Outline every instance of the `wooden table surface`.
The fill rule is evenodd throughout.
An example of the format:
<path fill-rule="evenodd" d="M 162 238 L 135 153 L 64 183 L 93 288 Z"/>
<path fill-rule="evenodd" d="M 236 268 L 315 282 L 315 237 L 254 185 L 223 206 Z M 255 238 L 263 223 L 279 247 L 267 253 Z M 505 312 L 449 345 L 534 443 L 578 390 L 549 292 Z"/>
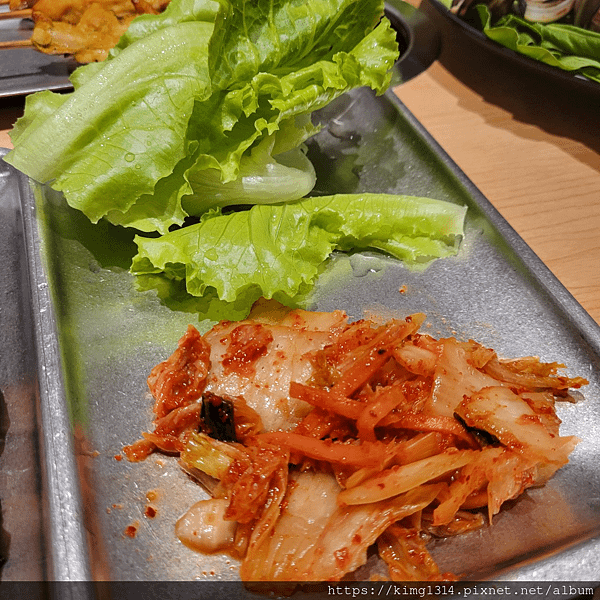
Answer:
<path fill-rule="evenodd" d="M 559 85 L 531 70 L 523 70 L 465 37 L 428 5 L 422 5 L 423 9 L 441 33 L 442 45 L 440 57 L 426 70 L 397 88 L 396 93 L 409 109 L 599 324 L 600 316 L 600 92 L 596 95 L 582 93 L 573 86 Z M 0 147 L 10 147 L 9 129 L 22 111 L 22 99 L 0 99 Z"/>

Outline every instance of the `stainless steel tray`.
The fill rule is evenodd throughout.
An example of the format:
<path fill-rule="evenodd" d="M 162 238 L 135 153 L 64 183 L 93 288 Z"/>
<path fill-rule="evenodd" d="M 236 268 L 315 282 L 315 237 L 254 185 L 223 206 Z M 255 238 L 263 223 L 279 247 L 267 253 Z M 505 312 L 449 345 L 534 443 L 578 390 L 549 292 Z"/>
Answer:
<path fill-rule="evenodd" d="M 442 569 L 464 573 L 467 578 L 524 581 L 592 581 L 600 578 L 600 329 L 392 93 L 378 98 L 363 89 L 341 98 L 320 115 L 327 126 L 310 144 L 309 153 L 318 171 L 317 193 L 379 191 L 431 196 L 469 205 L 466 235 L 459 257 L 437 261 L 422 273 L 411 272 L 397 262 L 375 254 L 334 258 L 319 281 L 313 308 L 324 310 L 343 308 L 356 319 L 367 309 L 400 313 L 423 311 L 428 314 L 427 330 L 434 334 L 476 339 L 506 356 L 538 354 L 543 360 L 565 362 L 571 375 L 583 375 L 591 381 L 581 402 L 560 407 L 564 434 L 577 434 L 583 439 L 568 464 L 543 488 L 530 490 L 495 518 L 493 527 L 438 543 L 432 550 Z M 40 404 L 40 435 L 47 504 L 48 578 L 53 580 L 174 581 L 221 581 L 237 579 L 236 562 L 217 556 L 200 556 L 180 545 L 172 531 L 176 518 L 204 493 L 178 469 L 173 459 L 156 456 L 136 465 L 114 458 L 151 422 L 151 405 L 145 381 L 151 367 L 171 353 L 188 323 L 198 323 L 196 315 L 167 310 L 151 292 L 137 293 L 127 267 L 134 250 L 131 234 L 104 223 L 93 226 L 79 213 L 69 208 L 59 194 L 38 185 L 28 186 L 22 177 L 1 161 L 0 176 L 12 184 L 3 190 L 2 204 L 18 195 L 22 208 L 30 278 Z M 150 490 L 157 495 L 155 519 L 144 516 Z M 123 533 L 131 523 L 138 527 L 133 539 Z"/>
<path fill-rule="evenodd" d="M 23 95 L 47 89 L 58 91 L 72 89 L 69 76 L 77 65 L 73 59 L 62 56 L 47 55 L 25 46 L 25 48 L 0 49 L 0 98 Z M 9 19 L 0 21 L 0 42 L 25 40 L 30 38 L 33 26 L 31 21 L 23 19 Z M 7 7 L 0 7 L 0 12 L 5 12 Z"/>

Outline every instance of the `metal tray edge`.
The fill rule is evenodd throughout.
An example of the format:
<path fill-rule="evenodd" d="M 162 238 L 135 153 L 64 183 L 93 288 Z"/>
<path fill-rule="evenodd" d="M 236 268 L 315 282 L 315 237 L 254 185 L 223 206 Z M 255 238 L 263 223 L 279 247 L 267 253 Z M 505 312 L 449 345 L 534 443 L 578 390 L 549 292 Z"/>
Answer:
<path fill-rule="evenodd" d="M 41 426 L 42 430 L 40 440 L 45 489 L 47 493 L 47 527 L 48 537 L 46 544 L 49 561 L 50 578 L 54 581 L 91 581 L 91 570 L 83 516 L 84 512 L 77 474 L 78 470 L 71 425 L 67 409 L 66 396 L 57 331 L 57 323 L 46 272 L 39 249 L 41 241 L 37 227 L 35 201 L 29 180 L 26 176 L 10 167 L 16 173 L 22 204 L 22 222 L 29 275 L 33 322 L 39 383 L 39 399 Z M 0 159 L 9 151 L 0 148 Z"/>
<path fill-rule="evenodd" d="M 386 94 L 388 98 L 406 118 L 427 144 L 433 148 L 440 158 L 459 181 L 503 239 L 521 260 L 532 276 L 545 292 L 555 300 L 562 312 L 569 315 L 569 319 L 576 325 L 582 337 L 596 352 L 600 354 L 600 325 L 589 314 L 510 224 L 484 195 L 410 111 L 393 90 L 388 90 Z"/>

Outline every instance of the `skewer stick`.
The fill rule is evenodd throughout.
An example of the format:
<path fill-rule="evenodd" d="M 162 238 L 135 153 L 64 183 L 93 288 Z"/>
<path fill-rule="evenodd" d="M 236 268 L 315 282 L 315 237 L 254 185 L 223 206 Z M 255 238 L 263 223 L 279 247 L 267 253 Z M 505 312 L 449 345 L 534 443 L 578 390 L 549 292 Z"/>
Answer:
<path fill-rule="evenodd" d="M 14 19 L 23 18 L 31 18 L 32 14 L 32 9 L 25 9 L 21 10 L 4 12 L 0 12 L 0 20 Z"/>
<path fill-rule="evenodd" d="M 5 49 L 10 49 L 24 47 L 32 47 L 33 45 L 32 41 L 30 39 L 26 40 L 4 41 L 0 42 L 0 50 Z"/>

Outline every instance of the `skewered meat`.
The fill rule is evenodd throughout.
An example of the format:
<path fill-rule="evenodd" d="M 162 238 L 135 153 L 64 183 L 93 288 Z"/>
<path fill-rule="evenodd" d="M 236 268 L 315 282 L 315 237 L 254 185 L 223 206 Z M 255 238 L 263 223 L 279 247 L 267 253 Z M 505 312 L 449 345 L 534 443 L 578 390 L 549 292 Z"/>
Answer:
<path fill-rule="evenodd" d="M 71 54 L 79 63 L 100 62 L 106 58 L 110 49 L 114 47 L 133 19 L 140 14 L 160 14 L 168 4 L 168 0 L 11 0 L 11 10 L 17 10 L 17 7 L 32 9 L 31 16 L 34 26 L 31 42 L 36 49 L 47 54 Z"/>

